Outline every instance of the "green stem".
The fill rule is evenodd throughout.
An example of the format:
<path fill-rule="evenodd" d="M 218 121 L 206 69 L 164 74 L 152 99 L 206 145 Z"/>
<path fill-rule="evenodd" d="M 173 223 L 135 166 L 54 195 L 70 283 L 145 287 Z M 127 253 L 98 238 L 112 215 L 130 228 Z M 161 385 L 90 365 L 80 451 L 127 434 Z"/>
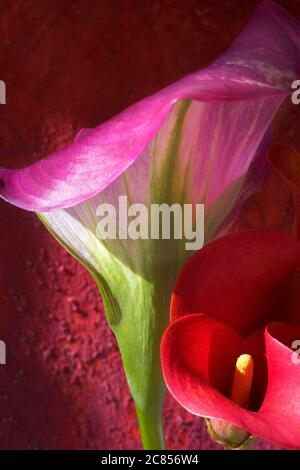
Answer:
<path fill-rule="evenodd" d="M 160 344 L 162 335 L 167 325 L 169 308 L 170 288 L 158 289 L 154 281 L 150 282 L 133 273 L 128 274 L 127 281 L 130 275 L 130 284 L 126 290 L 126 301 L 122 301 L 122 313 L 119 322 L 112 327 L 119 346 L 130 391 L 135 402 L 142 441 L 145 450 L 157 450 L 164 449 L 164 442 L 162 424 L 162 415 L 163 403 L 166 389 L 162 375 L 160 360 Z"/>
<path fill-rule="evenodd" d="M 150 409 L 144 410 L 146 411 L 140 410 L 136 405 L 136 409 L 143 448 L 146 450 L 164 450 L 165 446 L 161 416 L 161 410 L 155 411 Z"/>

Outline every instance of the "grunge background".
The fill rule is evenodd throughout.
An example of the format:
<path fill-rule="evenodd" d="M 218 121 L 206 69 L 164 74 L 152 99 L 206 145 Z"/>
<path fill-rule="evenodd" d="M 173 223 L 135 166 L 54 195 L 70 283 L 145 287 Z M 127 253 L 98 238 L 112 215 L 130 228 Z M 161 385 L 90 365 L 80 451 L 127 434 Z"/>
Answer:
<path fill-rule="evenodd" d="M 50 0 L 0 0 L 0 78 L 7 83 L 7 105 L 0 105 L 0 165 L 11 168 L 26 165 L 67 144 L 81 127 L 92 127 L 109 118 L 127 106 L 187 74 L 207 65 L 225 50 L 253 13 L 258 0 L 60 0 L 54 2 Z M 0 367 L 0 449 L 140 449 L 139 434 L 133 404 L 130 398 L 115 341 L 107 326 L 97 289 L 87 272 L 64 251 L 42 226 L 34 214 L 23 211 L 0 201 L 0 338 L 7 343 L 7 365 Z M 247 203 L 235 228 L 270 226 L 290 230 L 293 215 L 290 195 L 284 184 L 274 174 L 262 191 Z M 218 449 L 208 438 L 202 420 L 188 414 L 168 396 L 165 417 L 168 449 Z M 275 130 L 277 140 L 294 144 L 300 151 L 300 107 L 287 103 L 277 120 Z M 279 0 L 281 4 L 300 20 L 299 0 Z"/>

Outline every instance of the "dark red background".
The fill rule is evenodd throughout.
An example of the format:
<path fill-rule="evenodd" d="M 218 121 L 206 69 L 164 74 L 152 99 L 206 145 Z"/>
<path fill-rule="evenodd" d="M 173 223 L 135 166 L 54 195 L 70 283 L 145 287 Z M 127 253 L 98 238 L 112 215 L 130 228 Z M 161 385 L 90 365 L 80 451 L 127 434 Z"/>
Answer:
<path fill-rule="evenodd" d="M 258 0 L 101 0 L 19 1 L 0 0 L 0 78 L 7 84 L 7 104 L 0 107 L 0 165 L 8 167 L 23 166 L 70 142 L 79 128 L 97 125 L 135 101 L 146 96 L 186 74 L 206 65 L 224 51 L 252 14 Z M 7 343 L 7 365 L 0 366 L 0 449 L 133 449 L 141 447 L 132 400 L 129 395 L 115 341 L 107 326 L 97 289 L 84 269 L 71 258 L 44 229 L 35 216 L 0 202 L 0 338 Z M 264 189 L 246 204 L 236 227 L 274 226 L 290 230 L 292 216 L 290 194 L 274 174 Z M 217 448 L 207 437 L 202 421 L 184 411 L 169 396 L 165 414 L 167 444 L 170 449 L 200 449 Z M 299 135 L 300 108 L 287 103 L 275 125 L 277 140 L 300 146 Z M 300 0 L 280 0 L 281 4 L 300 19 Z"/>

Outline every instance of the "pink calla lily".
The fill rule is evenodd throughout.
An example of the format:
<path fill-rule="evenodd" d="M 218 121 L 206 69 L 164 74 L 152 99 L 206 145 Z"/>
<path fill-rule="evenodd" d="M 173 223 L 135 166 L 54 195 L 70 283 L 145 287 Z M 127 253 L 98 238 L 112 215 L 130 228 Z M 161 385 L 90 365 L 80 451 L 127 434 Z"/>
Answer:
<path fill-rule="evenodd" d="M 213 140 L 217 146 L 213 156 L 219 155 L 218 164 L 214 169 L 213 183 L 218 183 L 222 174 L 221 191 L 211 190 L 211 200 L 215 199 L 216 193 L 222 194 L 222 190 L 245 174 L 278 106 L 291 89 L 292 82 L 300 76 L 300 36 L 298 23 L 282 9 L 269 0 L 264 0 L 252 21 L 238 37 L 230 49 L 206 69 L 188 76 L 150 97 L 139 102 L 112 119 L 94 129 L 84 129 L 78 135 L 73 144 L 26 168 L 17 171 L 1 170 L 1 197 L 22 208 L 33 211 L 49 211 L 71 207 L 91 198 L 107 187 L 144 153 L 162 128 L 175 103 L 182 100 L 192 100 L 194 105 L 186 117 L 184 136 L 193 147 L 201 171 L 206 177 L 208 161 L 213 164 L 206 154 Z M 231 168 L 224 174 L 224 168 L 229 162 Z M 189 141 L 198 137 L 199 143 Z M 234 147 L 238 142 L 237 149 L 233 154 Z M 221 159 L 221 150 L 224 155 Z"/>
<path fill-rule="evenodd" d="M 97 220 L 95 215 L 99 204 L 104 202 L 117 206 L 119 195 L 126 195 L 132 203 L 153 204 L 205 204 L 205 241 L 210 240 L 226 228 L 245 199 L 262 184 L 268 174 L 265 156 L 270 140 L 270 126 L 276 112 L 285 98 L 291 93 L 291 83 L 300 76 L 300 25 L 282 9 L 269 0 L 265 0 L 258 8 L 252 20 L 239 35 L 229 50 L 207 68 L 186 77 L 152 96 L 137 103 L 107 122 L 93 129 L 82 130 L 71 145 L 26 168 L 18 170 L 0 169 L 0 196 L 7 201 L 24 209 L 38 212 L 40 218 L 57 239 L 91 272 L 100 288 L 109 322 L 118 340 L 130 389 L 136 403 L 144 446 L 148 448 L 161 448 L 163 443 L 160 419 L 164 393 L 164 386 L 160 367 L 159 346 L 162 333 L 167 324 L 172 285 L 181 266 L 189 254 L 184 247 L 185 240 L 100 240 L 96 234 Z"/>

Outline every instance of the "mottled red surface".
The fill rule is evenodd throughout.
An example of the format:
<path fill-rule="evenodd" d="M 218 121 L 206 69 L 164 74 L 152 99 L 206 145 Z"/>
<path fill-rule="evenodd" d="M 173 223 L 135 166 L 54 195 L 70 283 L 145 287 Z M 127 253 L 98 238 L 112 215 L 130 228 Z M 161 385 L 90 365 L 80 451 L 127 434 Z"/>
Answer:
<path fill-rule="evenodd" d="M 0 166 L 15 167 L 27 164 L 62 146 L 71 140 L 79 128 L 93 126 L 103 121 L 138 99 L 144 97 L 186 74 L 206 65 L 226 48 L 254 11 L 257 0 L 113 0 L 65 0 L 60 2 L 32 0 L 2 0 L 0 4 L 0 77 L 7 84 L 7 105 L 1 106 L 0 135 Z M 133 404 L 128 392 L 115 341 L 107 326 L 97 289 L 84 269 L 71 258 L 44 229 L 35 216 L 0 202 L 0 338 L 7 343 L 7 365 L 0 367 L 0 449 L 132 449 L 141 448 Z M 289 192 L 277 177 L 273 176 L 262 192 L 247 203 L 236 227 L 273 226 L 290 229 L 292 214 Z M 202 421 L 186 412 L 168 397 L 165 415 L 167 444 L 170 449 L 200 449 L 217 448 L 207 437 Z M 300 146 L 299 135 L 300 108 L 287 103 L 276 124 L 277 139 Z M 299 0 L 278 1 L 300 19 Z"/>

